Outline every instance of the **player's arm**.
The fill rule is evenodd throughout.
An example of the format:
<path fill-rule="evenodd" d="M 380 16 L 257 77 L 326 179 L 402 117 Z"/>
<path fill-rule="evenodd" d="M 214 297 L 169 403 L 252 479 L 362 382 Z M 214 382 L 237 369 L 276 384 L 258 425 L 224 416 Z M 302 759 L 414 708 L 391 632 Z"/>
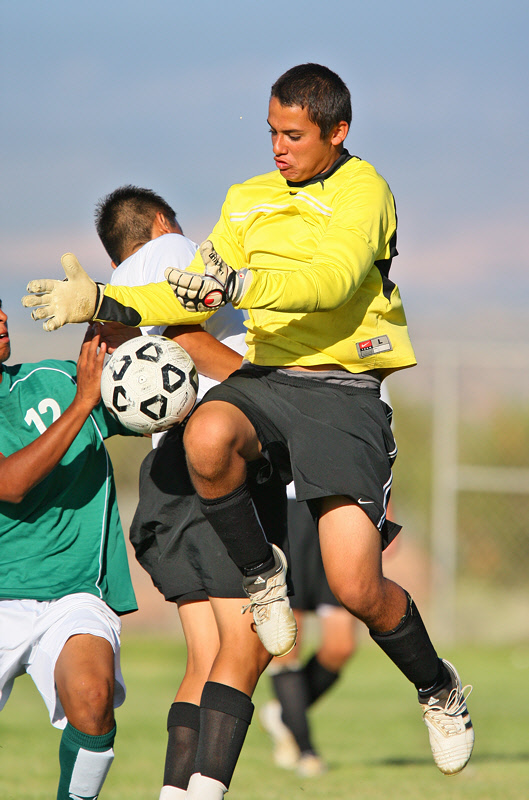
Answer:
<path fill-rule="evenodd" d="M 237 352 L 219 341 L 199 325 L 183 325 L 179 326 L 167 326 L 162 335 L 172 339 L 188 352 L 200 374 L 217 381 L 225 380 L 231 373 L 240 368 L 242 361 L 242 356 Z M 112 354 L 118 346 L 133 337 L 142 336 L 139 328 L 133 328 L 114 322 L 106 322 L 100 324 L 101 341 L 106 343 L 108 353 Z"/>
<path fill-rule="evenodd" d="M 393 199 L 385 181 L 377 177 L 369 177 L 355 184 L 349 194 L 344 192 L 311 263 L 297 270 L 283 272 L 264 268 L 250 269 L 243 266 L 224 235 L 226 224 L 221 217 L 210 239 L 201 245 L 200 252 L 204 265 L 203 273 L 192 273 L 195 262 L 183 274 L 177 270 L 167 271 L 166 276 L 180 302 L 187 309 L 217 308 L 230 301 L 237 307 L 247 309 L 271 309 L 283 312 L 302 313 L 333 310 L 350 300 L 372 269 L 378 254 L 388 249 L 390 239 L 397 227 Z M 382 254 L 389 257 L 389 251 Z"/>
<path fill-rule="evenodd" d="M 242 356 L 221 342 L 199 326 L 176 326 L 165 329 L 164 335 L 173 339 L 188 352 L 195 364 L 200 374 L 217 381 L 223 381 L 242 365 Z"/>
<path fill-rule="evenodd" d="M 310 264 L 294 271 L 285 272 L 269 271 L 258 271 L 247 292 L 238 307 L 268 309 L 290 313 L 305 313 L 331 311 L 343 305 L 352 298 L 373 267 L 375 260 L 375 252 L 370 242 L 363 238 L 360 233 L 348 231 L 335 226 L 325 234 Z"/>
<path fill-rule="evenodd" d="M 133 288 L 98 284 L 89 277 L 73 254 L 67 253 L 61 258 L 66 280 L 43 279 L 30 281 L 27 288 L 30 294 L 22 298 L 22 305 L 33 308 L 32 317 L 37 320 L 46 320 L 42 326 L 48 331 L 55 330 L 68 323 L 82 323 L 92 321 L 115 321 L 130 326 L 196 324 L 207 320 L 213 311 L 198 315 L 190 315 L 177 301 L 170 287 L 166 282 Z"/>
<path fill-rule="evenodd" d="M 348 184 L 334 201 L 332 216 L 310 263 L 300 269 L 288 272 L 258 271 L 240 305 L 245 308 L 266 308 L 284 312 L 305 313 L 334 310 L 351 300 L 362 285 L 378 260 L 390 260 L 395 253 L 394 240 L 397 224 L 394 199 L 385 181 L 379 175 L 366 173 Z"/>
<path fill-rule="evenodd" d="M 100 321 L 110 320 L 134 327 L 143 326 L 200 324 L 208 319 L 215 309 L 203 313 L 198 316 L 192 315 L 181 306 L 176 300 L 173 292 L 167 281 L 134 287 L 108 285 L 104 287 L 102 300 L 93 319 Z"/>
<path fill-rule="evenodd" d="M 100 344 L 98 335 L 91 326 L 85 337 L 77 364 L 77 390 L 72 402 L 55 422 L 34 441 L 20 450 L 6 457 L 0 455 L 0 500 L 12 503 L 20 503 L 27 493 L 50 473 L 64 456 L 93 409 L 100 401 L 100 381 L 105 357 L 106 347 Z"/>

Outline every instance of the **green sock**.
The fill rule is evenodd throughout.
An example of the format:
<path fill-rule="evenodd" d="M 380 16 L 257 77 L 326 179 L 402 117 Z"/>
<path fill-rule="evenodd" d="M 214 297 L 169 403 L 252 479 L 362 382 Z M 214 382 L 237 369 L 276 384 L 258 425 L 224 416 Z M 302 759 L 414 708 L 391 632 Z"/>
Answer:
<path fill-rule="evenodd" d="M 116 726 L 107 734 L 96 736 L 92 736 L 79 731 L 68 722 L 62 734 L 59 753 L 59 757 L 61 772 L 57 796 L 57 800 L 96 800 L 112 763 L 114 756 L 113 745 L 116 733 Z"/>

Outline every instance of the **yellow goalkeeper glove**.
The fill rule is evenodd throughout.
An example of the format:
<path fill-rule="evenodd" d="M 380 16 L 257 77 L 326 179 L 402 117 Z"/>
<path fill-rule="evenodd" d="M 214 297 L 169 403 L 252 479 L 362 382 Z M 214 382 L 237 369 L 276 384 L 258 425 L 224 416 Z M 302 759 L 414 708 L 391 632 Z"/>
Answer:
<path fill-rule="evenodd" d="M 49 279 L 33 280 L 27 286 L 27 291 L 31 293 L 22 298 L 22 304 L 26 307 L 37 307 L 30 313 L 34 320 L 46 320 L 43 324 L 44 331 L 53 331 L 68 323 L 83 323 L 94 319 L 101 305 L 104 296 L 102 284 L 95 283 L 80 265 L 76 257 L 71 253 L 67 253 L 62 256 L 61 261 L 66 277 L 62 280 Z"/>
<path fill-rule="evenodd" d="M 179 270 L 175 268 L 168 268 L 164 274 L 179 301 L 186 310 L 194 312 L 201 312 L 214 310 L 229 303 L 238 304 L 252 282 L 252 272 L 246 269 L 237 271 L 224 262 L 215 249 L 211 241 L 207 240 L 200 245 L 199 250 L 206 269 L 203 274 Z"/>

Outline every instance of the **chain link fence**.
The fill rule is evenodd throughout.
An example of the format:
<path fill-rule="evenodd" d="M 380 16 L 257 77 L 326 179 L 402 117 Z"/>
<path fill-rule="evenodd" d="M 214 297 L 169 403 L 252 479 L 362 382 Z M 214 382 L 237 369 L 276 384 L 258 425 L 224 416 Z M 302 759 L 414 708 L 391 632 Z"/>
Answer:
<path fill-rule="evenodd" d="M 428 583 L 427 612 L 433 633 L 446 640 L 465 639 L 524 641 L 529 634 L 529 347 L 512 341 L 490 343 L 448 342 L 421 342 L 416 349 L 419 366 L 389 377 L 388 384 L 395 413 L 395 433 L 400 451 L 394 470 L 393 498 L 399 521 L 404 522 L 403 535 L 411 538 L 427 557 Z"/>

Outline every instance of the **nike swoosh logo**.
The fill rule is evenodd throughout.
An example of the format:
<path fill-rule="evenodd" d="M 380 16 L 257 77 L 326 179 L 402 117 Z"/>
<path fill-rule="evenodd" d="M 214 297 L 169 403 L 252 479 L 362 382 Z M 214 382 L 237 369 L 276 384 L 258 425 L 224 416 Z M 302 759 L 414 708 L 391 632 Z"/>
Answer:
<path fill-rule="evenodd" d="M 373 504 L 374 502 L 375 501 L 370 501 L 362 500 L 360 497 L 358 500 L 358 504 L 362 505 L 369 504 Z"/>

